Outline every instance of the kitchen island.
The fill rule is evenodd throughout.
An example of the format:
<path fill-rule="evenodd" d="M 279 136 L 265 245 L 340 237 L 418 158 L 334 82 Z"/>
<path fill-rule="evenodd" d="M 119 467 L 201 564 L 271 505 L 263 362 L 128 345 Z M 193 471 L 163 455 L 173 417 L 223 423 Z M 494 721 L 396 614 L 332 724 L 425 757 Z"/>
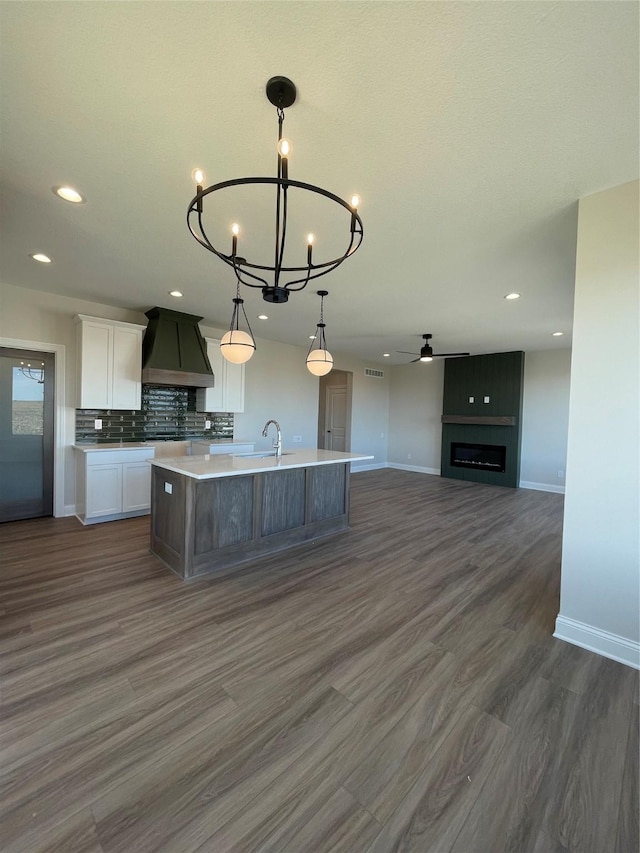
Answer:
<path fill-rule="evenodd" d="M 373 456 L 322 450 L 283 451 L 282 456 L 241 454 L 208 455 L 152 459 L 151 515 L 151 551 L 184 579 L 227 568 L 247 560 L 289 548 L 309 540 L 337 533 L 348 528 L 349 514 L 349 478 L 351 461 L 370 460 Z"/>

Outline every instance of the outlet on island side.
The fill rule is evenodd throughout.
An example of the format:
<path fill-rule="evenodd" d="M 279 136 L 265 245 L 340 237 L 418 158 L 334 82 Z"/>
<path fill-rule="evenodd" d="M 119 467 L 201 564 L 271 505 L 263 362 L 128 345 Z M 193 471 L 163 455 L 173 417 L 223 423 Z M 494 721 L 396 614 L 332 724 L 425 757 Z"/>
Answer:
<path fill-rule="evenodd" d="M 561 469 L 560 468 L 557 472 L 557 474 L 558 478 L 563 479 L 564 477 L 564 471 Z"/>

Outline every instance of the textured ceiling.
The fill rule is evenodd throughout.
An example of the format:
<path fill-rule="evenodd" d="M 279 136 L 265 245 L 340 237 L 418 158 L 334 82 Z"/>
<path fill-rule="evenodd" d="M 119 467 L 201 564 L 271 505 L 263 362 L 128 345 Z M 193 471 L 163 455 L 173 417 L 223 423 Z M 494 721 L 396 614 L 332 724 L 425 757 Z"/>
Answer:
<path fill-rule="evenodd" d="M 285 128 L 294 145 L 289 176 L 327 188 L 345 198 L 358 191 L 365 231 L 362 248 L 336 272 L 317 283 L 330 291 L 325 307 L 329 348 L 383 363 L 383 351 L 419 349 L 422 332 L 432 332 L 435 351 L 541 350 L 570 345 L 578 198 L 638 177 L 638 4 L 630 2 L 28 2 L 1 3 L 2 229 L 2 282 L 138 310 L 160 304 L 204 316 L 208 325 L 228 326 L 234 286 L 232 271 L 196 244 L 184 224 L 194 166 L 203 167 L 210 183 L 247 175 L 274 175 L 277 116 L 263 93 L 267 78 L 278 73 L 291 77 L 298 87 L 298 101 L 286 114 Z M 311 286 L 282 306 L 265 305 L 258 291 L 243 289 L 255 335 L 305 346 L 318 318 L 319 300 Z M 314 230 L 318 256 L 334 237 L 334 209 L 304 210 L 305 199 L 292 196 L 291 242 Z M 87 205 L 72 206 L 55 198 L 50 187 L 68 182 L 87 196 Z M 272 204 L 257 195 L 250 226 L 264 204 L 268 219 L 263 231 L 271 238 Z M 225 230 L 237 211 L 233 200 L 220 213 Z M 39 250 L 55 261 L 45 268 L 27 257 Z M 175 287 L 185 292 L 179 303 L 167 295 Z M 516 302 L 502 299 L 511 290 L 523 294 Z M 394 354 L 391 364 L 409 360 Z M 264 310 L 269 321 L 254 319 Z"/>

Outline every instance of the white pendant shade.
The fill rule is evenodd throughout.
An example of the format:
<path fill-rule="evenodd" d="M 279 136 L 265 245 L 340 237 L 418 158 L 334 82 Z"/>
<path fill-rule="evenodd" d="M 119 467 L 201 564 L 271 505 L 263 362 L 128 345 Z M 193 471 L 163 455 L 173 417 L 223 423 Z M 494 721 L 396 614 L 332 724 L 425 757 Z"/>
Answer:
<path fill-rule="evenodd" d="M 252 356 L 255 350 L 255 343 L 252 338 L 248 333 L 241 330 L 230 330 L 221 338 L 220 349 L 222 354 L 225 359 L 231 363 L 240 364 L 247 362 Z"/>
<path fill-rule="evenodd" d="M 333 357 L 327 350 L 321 349 L 316 349 L 309 353 L 306 361 L 308 370 L 315 376 L 323 376 L 329 373 L 333 367 Z"/>

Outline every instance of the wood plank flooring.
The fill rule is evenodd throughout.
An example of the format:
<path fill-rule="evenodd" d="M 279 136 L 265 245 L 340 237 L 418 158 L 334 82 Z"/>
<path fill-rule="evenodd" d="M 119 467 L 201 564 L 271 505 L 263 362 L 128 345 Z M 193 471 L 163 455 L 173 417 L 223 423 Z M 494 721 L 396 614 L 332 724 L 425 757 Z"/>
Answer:
<path fill-rule="evenodd" d="M 44 519 L 0 525 L 1 597 L 0 848 L 6 853 L 228 853 L 391 853 L 638 853 L 638 672 L 551 638 L 559 597 L 562 496 L 480 485 L 387 469 L 352 475 L 351 530 L 219 575 L 185 584 L 149 553 L 148 517 L 83 527 L 74 519 Z"/>

